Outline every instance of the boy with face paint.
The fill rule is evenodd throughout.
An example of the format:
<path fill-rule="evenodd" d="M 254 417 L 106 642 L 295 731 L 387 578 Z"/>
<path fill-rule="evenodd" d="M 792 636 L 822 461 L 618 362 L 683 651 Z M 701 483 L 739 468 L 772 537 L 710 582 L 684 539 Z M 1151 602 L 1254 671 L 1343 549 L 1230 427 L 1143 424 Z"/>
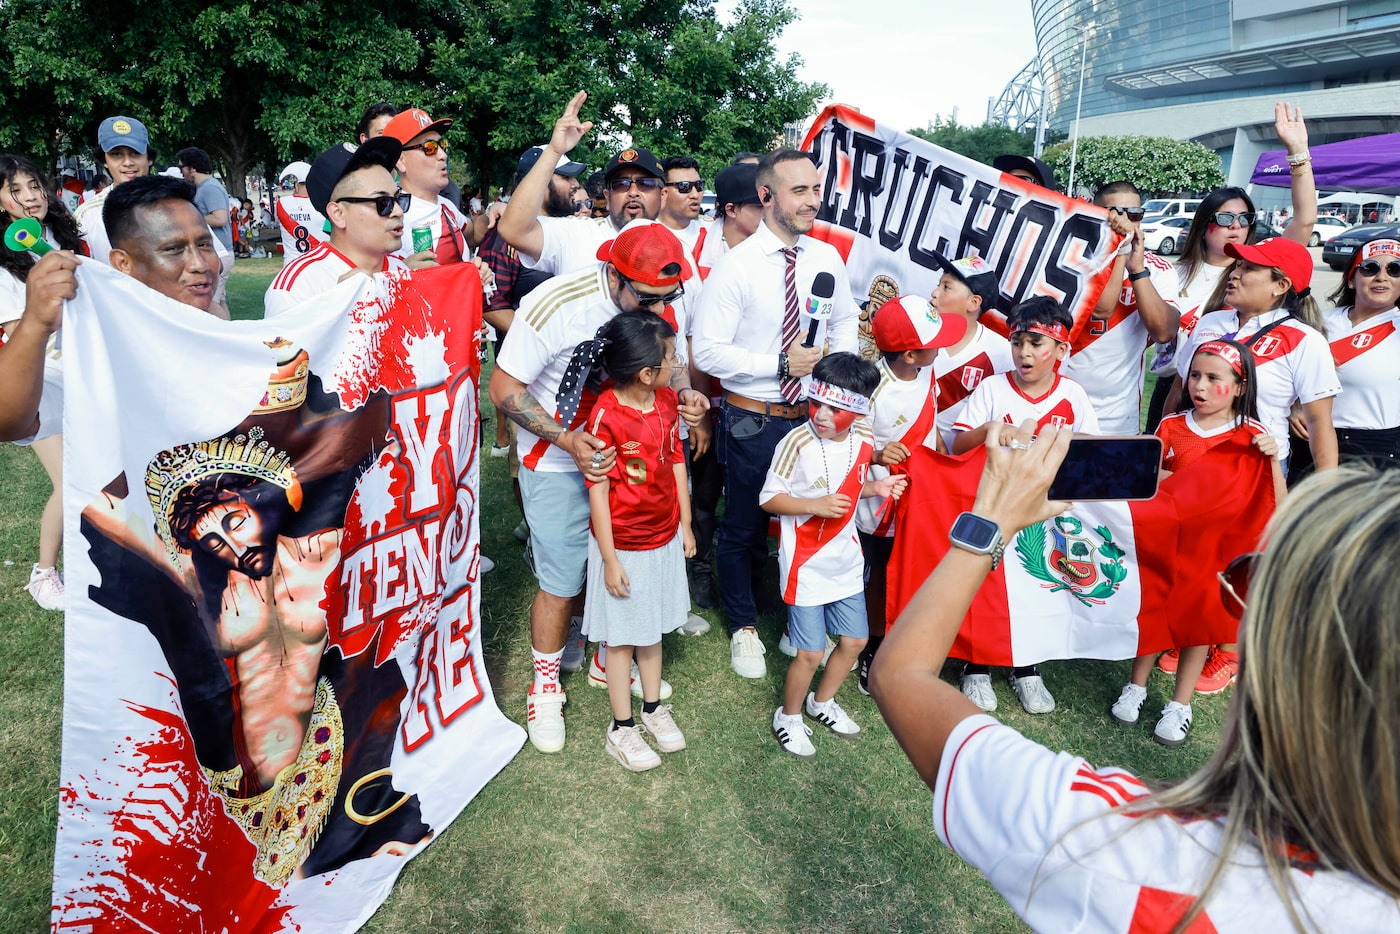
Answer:
<path fill-rule="evenodd" d="M 954 426 L 953 454 L 960 454 L 984 443 L 989 423 L 996 421 L 1017 425 L 1030 418 L 1038 429 L 1050 425 L 1058 429 L 1097 435 L 1099 429 L 1096 415 L 1084 389 L 1072 379 L 1059 375 L 1059 365 L 1068 355 L 1073 318 L 1060 302 L 1048 296 L 1036 296 L 1014 307 L 1007 317 L 1013 361 L 1012 370 L 984 379 L 968 399 Z M 1014 668 L 1009 680 L 1025 711 L 1035 714 L 1050 713 L 1056 705 L 1035 665 Z M 997 701 L 987 666 L 968 664 L 961 677 L 962 692 L 986 712 L 996 710 Z"/>
<path fill-rule="evenodd" d="M 781 519 L 779 560 L 784 602 L 788 604 L 790 641 L 798 652 L 787 673 L 782 704 L 774 713 L 772 731 L 785 752 L 809 759 L 816 754 L 801 712 L 842 736 L 853 737 L 860 729 L 833 698 L 865 645 L 868 636 L 863 577 L 864 559 L 855 530 L 855 502 L 863 497 L 899 497 L 909 482 L 902 475 L 870 480 L 868 470 L 874 451 L 872 434 L 864 416 L 870 415 L 870 397 L 881 381 L 877 367 L 853 353 L 839 351 L 820 360 L 814 368 L 808 393 L 809 421 L 788 433 L 777 446 L 758 504 Z M 809 692 L 813 676 L 822 661 L 828 634 L 840 637 L 815 691 Z"/>

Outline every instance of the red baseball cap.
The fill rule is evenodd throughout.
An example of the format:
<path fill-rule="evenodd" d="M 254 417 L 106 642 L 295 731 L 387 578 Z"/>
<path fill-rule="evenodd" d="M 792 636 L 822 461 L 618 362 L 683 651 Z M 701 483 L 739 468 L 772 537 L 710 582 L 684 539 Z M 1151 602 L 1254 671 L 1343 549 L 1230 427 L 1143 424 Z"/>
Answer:
<path fill-rule="evenodd" d="M 681 242 L 668 228 L 657 222 L 640 219 L 631 222 L 622 229 L 614 239 L 600 246 L 596 255 L 599 260 L 612 263 L 626 279 L 655 287 L 668 287 L 690 278 L 692 274 Z"/>
<path fill-rule="evenodd" d="M 398 139 L 401 144 L 407 145 L 418 135 L 431 131 L 443 133 L 452 126 L 453 120 L 446 118 L 434 121 L 428 113 L 420 109 L 412 108 L 399 113 L 386 124 L 383 130 L 383 135 Z"/>
<path fill-rule="evenodd" d="M 1252 245 L 1229 243 L 1225 245 L 1225 254 L 1258 266 L 1276 268 L 1288 278 L 1294 290 L 1301 296 L 1309 290 L 1313 268 L 1312 256 L 1304 246 L 1292 240 L 1282 237 L 1272 237 Z"/>
<path fill-rule="evenodd" d="M 958 315 L 940 316 L 926 299 L 914 295 L 904 295 L 886 302 L 875 312 L 872 322 L 872 334 L 877 348 L 883 352 L 900 352 L 952 346 L 966 334 L 968 320 Z"/>

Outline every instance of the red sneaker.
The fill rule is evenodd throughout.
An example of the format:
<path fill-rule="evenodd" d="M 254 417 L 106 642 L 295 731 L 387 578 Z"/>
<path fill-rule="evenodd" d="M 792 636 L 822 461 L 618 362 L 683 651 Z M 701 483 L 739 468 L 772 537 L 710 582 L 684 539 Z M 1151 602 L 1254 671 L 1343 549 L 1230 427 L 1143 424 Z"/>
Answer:
<path fill-rule="evenodd" d="M 1172 674 L 1177 671 L 1179 663 L 1179 649 L 1172 649 L 1161 654 L 1156 661 L 1156 667 L 1161 671 L 1165 673 Z"/>
<path fill-rule="evenodd" d="M 1213 647 L 1195 687 L 1196 693 L 1204 695 L 1215 695 L 1223 692 L 1235 681 L 1238 669 L 1238 655 Z"/>

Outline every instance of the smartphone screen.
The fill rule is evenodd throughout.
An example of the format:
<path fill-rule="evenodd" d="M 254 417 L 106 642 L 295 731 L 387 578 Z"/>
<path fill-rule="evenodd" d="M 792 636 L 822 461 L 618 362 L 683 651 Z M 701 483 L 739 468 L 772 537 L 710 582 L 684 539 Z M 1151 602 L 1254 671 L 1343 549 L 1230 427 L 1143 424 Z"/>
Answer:
<path fill-rule="evenodd" d="M 1161 438 L 1149 435 L 1117 437 L 1076 437 L 1071 440 L 1068 453 L 1057 473 L 1048 493 L 1050 499 L 1067 501 L 1138 500 L 1150 499 L 1156 495 L 1162 452 Z"/>

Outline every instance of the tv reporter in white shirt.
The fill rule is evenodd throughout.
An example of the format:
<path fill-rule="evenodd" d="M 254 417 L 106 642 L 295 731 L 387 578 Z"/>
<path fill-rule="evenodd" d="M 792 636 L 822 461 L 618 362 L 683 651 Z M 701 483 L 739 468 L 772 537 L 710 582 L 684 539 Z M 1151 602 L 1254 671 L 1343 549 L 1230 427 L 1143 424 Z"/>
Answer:
<path fill-rule="evenodd" d="M 696 368 L 720 380 L 723 390 L 720 420 L 720 455 L 725 473 L 726 512 L 718 527 L 714 566 L 724 586 L 721 595 L 731 639 L 731 664 L 741 677 L 762 678 L 766 672 L 763 647 L 754 627 L 758 611 L 752 589 L 752 555 L 765 554 L 768 516 L 757 503 L 775 449 L 784 436 L 808 417 L 805 398 L 786 399 L 779 374 L 805 381 L 825 352 L 857 351 L 858 313 L 842 258 L 833 246 L 808 236 L 821 203 L 821 182 L 810 153 L 781 149 L 766 155 L 759 165 L 756 182 L 765 217 L 754 234 L 732 249 L 710 274 L 698 304 L 691 342 Z M 803 347 L 813 319 L 804 312 L 816 275 L 826 272 L 835 282 L 830 319 L 818 322 L 813 347 Z M 795 340 L 782 341 L 787 298 L 785 249 L 796 249 L 795 288 L 800 322 Z"/>

